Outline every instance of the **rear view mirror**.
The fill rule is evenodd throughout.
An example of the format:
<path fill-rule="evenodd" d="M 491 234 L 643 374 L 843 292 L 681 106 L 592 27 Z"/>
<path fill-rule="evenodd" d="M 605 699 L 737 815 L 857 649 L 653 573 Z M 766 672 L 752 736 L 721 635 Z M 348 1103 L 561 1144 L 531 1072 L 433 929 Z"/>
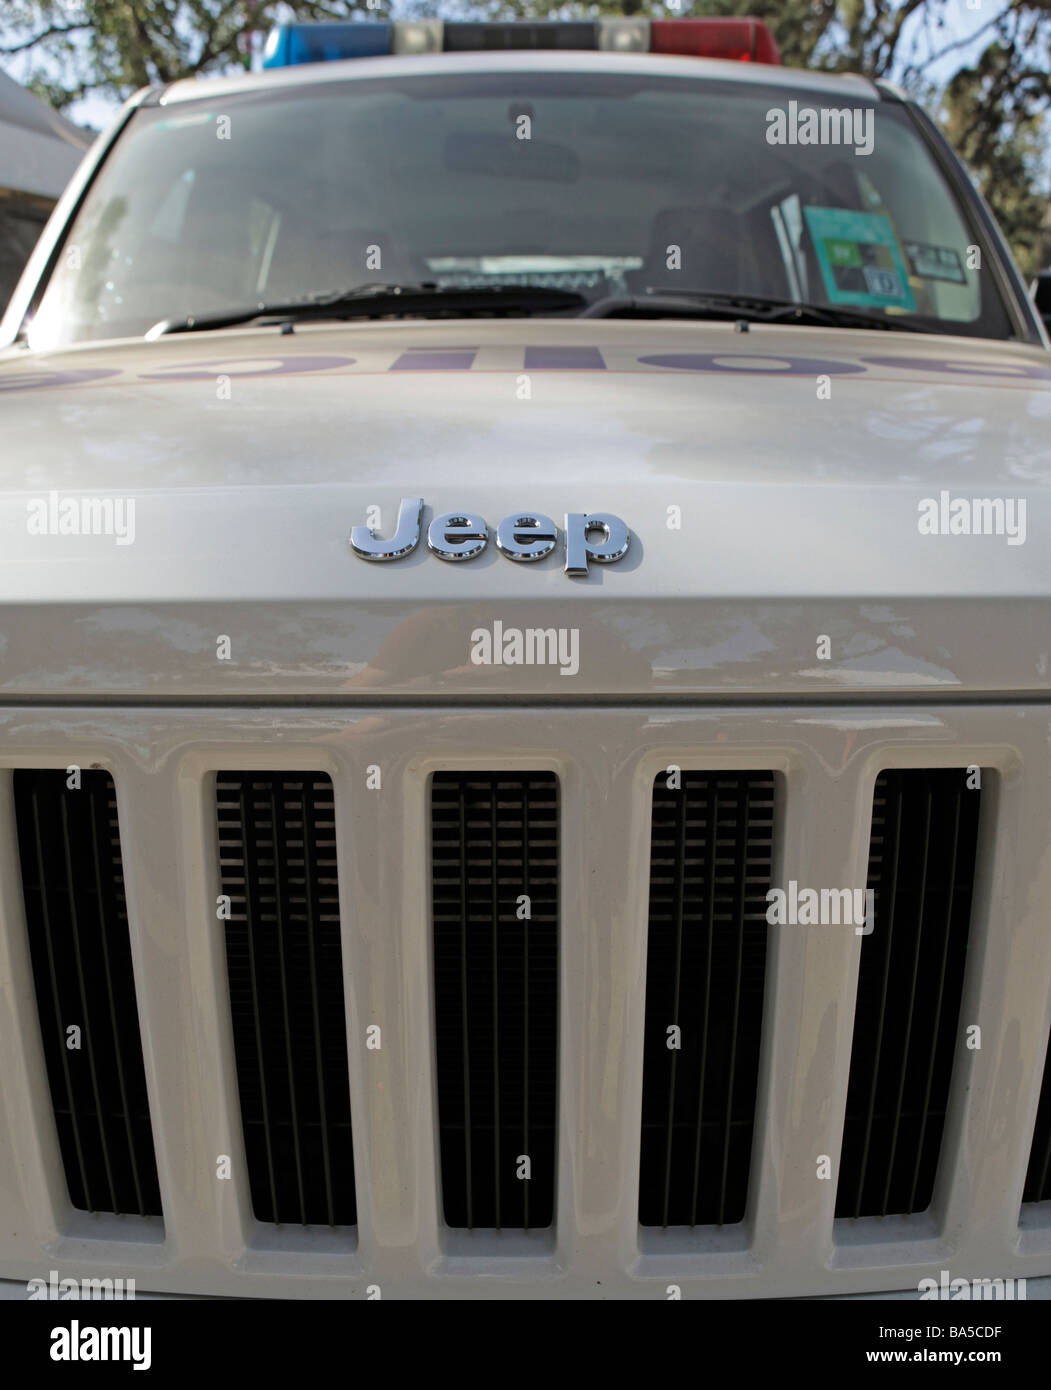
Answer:
<path fill-rule="evenodd" d="M 460 131 L 453 131 L 445 138 L 444 161 L 447 170 L 460 173 L 574 183 L 581 173 L 578 155 L 569 147 L 552 142 L 516 139 L 512 131 L 506 135 Z"/>

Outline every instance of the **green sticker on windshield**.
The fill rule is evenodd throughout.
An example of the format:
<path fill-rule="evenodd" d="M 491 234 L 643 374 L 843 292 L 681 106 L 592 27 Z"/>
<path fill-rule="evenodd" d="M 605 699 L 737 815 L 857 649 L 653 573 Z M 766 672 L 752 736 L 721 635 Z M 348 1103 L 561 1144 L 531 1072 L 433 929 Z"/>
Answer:
<path fill-rule="evenodd" d="M 827 296 L 831 303 L 880 308 L 896 308 L 914 313 L 915 305 L 908 283 L 905 263 L 890 221 L 885 215 L 859 212 L 843 209 L 806 206 L 804 211 L 821 270 Z"/>

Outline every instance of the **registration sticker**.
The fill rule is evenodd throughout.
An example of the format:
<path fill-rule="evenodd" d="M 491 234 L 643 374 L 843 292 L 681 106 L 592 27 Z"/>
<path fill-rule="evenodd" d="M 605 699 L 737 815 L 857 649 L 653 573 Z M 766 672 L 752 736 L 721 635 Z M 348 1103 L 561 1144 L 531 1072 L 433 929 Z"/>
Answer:
<path fill-rule="evenodd" d="M 804 211 L 821 270 L 828 299 L 833 303 L 882 308 L 898 308 L 912 313 L 915 307 L 901 250 L 889 219 L 881 214 L 863 213 L 845 209 L 805 206 Z"/>
<path fill-rule="evenodd" d="M 915 275 L 921 278 L 945 281 L 962 285 L 967 283 L 960 257 L 954 248 L 919 242 L 904 242 L 906 252 Z"/>

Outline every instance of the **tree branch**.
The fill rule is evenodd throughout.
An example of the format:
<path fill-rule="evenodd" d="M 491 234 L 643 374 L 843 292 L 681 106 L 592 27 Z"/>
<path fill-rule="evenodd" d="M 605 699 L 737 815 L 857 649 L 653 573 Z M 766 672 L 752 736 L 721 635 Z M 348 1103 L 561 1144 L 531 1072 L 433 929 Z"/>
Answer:
<path fill-rule="evenodd" d="M 53 25 L 29 39 L 11 46 L 0 46 L 0 54 L 11 55 L 23 52 L 51 37 L 91 28 L 91 22 L 85 21 L 80 23 L 66 26 Z"/>
<path fill-rule="evenodd" d="M 919 72 L 925 67 L 937 62 L 950 53 L 974 42 L 990 28 L 999 24 L 1019 7 L 1019 0 L 1010 0 L 1003 10 L 971 33 L 949 43 L 936 52 L 930 53 L 919 63 L 909 65 L 907 70 Z"/>

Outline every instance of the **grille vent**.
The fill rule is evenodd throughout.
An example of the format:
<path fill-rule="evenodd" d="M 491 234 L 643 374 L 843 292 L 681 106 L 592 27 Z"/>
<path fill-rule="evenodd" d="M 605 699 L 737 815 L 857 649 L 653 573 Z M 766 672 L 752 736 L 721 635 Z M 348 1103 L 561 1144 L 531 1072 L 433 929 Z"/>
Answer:
<path fill-rule="evenodd" d="M 836 1211 L 843 1218 L 925 1211 L 932 1198 L 955 1056 L 959 1053 L 960 1009 L 968 944 L 981 792 L 968 787 L 965 769 L 935 770 L 911 769 L 881 772 L 874 793 L 868 884 L 874 891 L 874 930 L 863 940 Z"/>
<path fill-rule="evenodd" d="M 216 785 L 221 891 L 231 897 L 231 916 L 226 925 L 226 951 L 238 1087 L 253 1210 L 259 1221 L 282 1224 L 345 1226 L 357 1223 L 338 895 L 333 789 L 327 775 L 303 772 L 219 772 Z"/>
<path fill-rule="evenodd" d="M 548 772 L 436 773 L 432 780 L 432 854 L 437 1068 L 442 1192 L 445 1222 L 453 1228 L 547 1228 L 553 1221 L 556 1117 L 558 979 L 558 783 Z M 530 1176 L 520 1179 L 522 1155 L 529 1159 Z M 529 919 L 521 915 L 523 894 L 529 899 Z"/>
<path fill-rule="evenodd" d="M 772 875 L 774 779 L 770 772 L 681 772 L 681 788 L 669 789 L 667 773 L 660 773 L 653 788 L 639 1219 L 644 1226 L 734 1224 L 744 1216 L 753 1135 L 767 949 L 767 897 Z M 669 1029 L 680 1029 L 680 1049 L 669 1047 Z"/>
<path fill-rule="evenodd" d="M 115 788 L 107 771 L 82 770 L 80 789 L 68 789 L 65 770 L 15 770 L 13 781 L 23 892 L 36 997 L 49 1085 L 71 1205 L 84 1211 L 160 1216 L 161 1205 L 143 1062 L 125 899 Z M 67 1046 L 77 1039 L 70 1029 L 79 1028 L 80 1048 Z"/>
<path fill-rule="evenodd" d="M 1048 1059 L 1045 1063 L 1045 1068 L 1032 1145 L 1023 1195 L 1023 1202 L 1039 1202 L 1051 1200 L 1051 1043 L 1049 1043 Z"/>

